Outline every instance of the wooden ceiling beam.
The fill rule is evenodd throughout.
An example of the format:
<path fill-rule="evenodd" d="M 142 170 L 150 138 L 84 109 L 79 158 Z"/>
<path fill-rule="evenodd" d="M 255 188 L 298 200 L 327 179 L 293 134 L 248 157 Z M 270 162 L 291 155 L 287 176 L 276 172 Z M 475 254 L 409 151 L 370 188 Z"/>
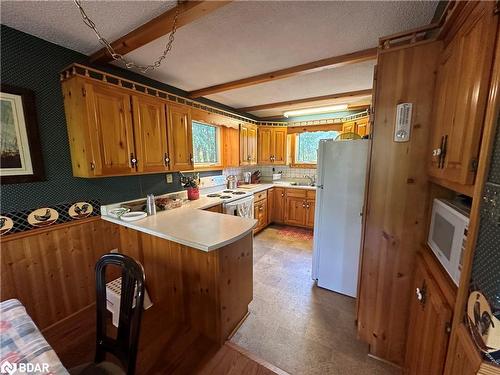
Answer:
<path fill-rule="evenodd" d="M 190 1 L 182 1 L 175 7 L 170 9 L 111 43 L 116 53 L 124 55 L 147 44 L 148 43 L 161 37 L 171 32 L 174 18 L 178 7 L 180 11 L 177 22 L 177 28 L 184 26 L 210 13 L 231 2 L 230 0 L 218 1 Z M 112 58 L 105 47 L 90 56 L 90 62 L 110 62 Z"/>
<path fill-rule="evenodd" d="M 237 109 L 242 112 L 252 112 L 260 110 L 270 109 L 284 107 L 293 105 L 313 102 L 317 101 L 344 98 L 350 98 L 354 97 L 372 95 L 372 89 L 366 89 L 364 90 L 359 90 L 347 92 L 333 94 L 321 96 L 311 97 L 279 102 L 264 104 L 253 106 L 238 108 Z"/>
<path fill-rule="evenodd" d="M 353 64 L 376 59 L 377 53 L 377 48 L 372 48 L 332 57 L 295 66 L 275 71 L 254 76 L 204 88 L 193 91 L 189 93 L 189 98 L 197 98 L 208 95 L 221 92 L 249 86 L 300 75 L 316 72 L 321 70 Z"/>

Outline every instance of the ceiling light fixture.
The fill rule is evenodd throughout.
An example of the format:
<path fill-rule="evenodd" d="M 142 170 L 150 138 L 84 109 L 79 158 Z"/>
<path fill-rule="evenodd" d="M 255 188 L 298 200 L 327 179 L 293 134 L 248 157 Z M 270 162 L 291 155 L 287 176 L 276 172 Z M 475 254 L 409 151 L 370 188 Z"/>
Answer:
<path fill-rule="evenodd" d="M 287 111 L 283 113 L 284 117 L 289 118 L 287 117 L 294 116 L 308 115 L 317 114 L 330 113 L 334 112 L 343 111 L 348 109 L 348 105 L 346 104 L 341 104 L 339 105 L 327 106 L 323 107 L 309 108 L 297 110 Z"/>
<path fill-rule="evenodd" d="M 73 0 L 80 12 L 83 21 L 89 28 L 93 30 L 99 42 L 103 45 L 114 60 L 122 62 L 126 68 L 131 69 L 136 68 L 143 73 L 147 73 L 149 70 L 153 70 L 160 67 L 161 63 L 166 57 L 167 53 L 171 50 L 174 39 L 175 32 L 177 31 L 177 22 L 180 11 L 179 1 L 177 4 L 172 26 L 168 41 L 162 54 L 158 58 L 158 59 L 151 64 L 147 65 L 141 65 L 128 60 L 121 54 L 117 53 L 109 42 L 103 37 L 102 37 L 95 24 L 87 15 L 80 1 L 81 0 Z"/>

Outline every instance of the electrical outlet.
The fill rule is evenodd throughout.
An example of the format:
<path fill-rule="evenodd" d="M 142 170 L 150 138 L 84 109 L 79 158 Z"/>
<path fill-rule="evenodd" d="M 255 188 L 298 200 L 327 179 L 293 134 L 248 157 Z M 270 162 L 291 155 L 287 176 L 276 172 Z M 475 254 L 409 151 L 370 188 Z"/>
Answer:
<path fill-rule="evenodd" d="M 173 183 L 173 175 L 171 174 L 166 174 L 166 179 L 167 183 Z"/>

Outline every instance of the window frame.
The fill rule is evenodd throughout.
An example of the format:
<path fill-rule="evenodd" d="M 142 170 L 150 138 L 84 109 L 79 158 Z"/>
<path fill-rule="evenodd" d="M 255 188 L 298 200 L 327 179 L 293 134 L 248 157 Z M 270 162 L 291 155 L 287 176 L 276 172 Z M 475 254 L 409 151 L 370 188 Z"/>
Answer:
<path fill-rule="evenodd" d="M 203 121 L 192 119 L 191 124 L 192 129 L 191 130 L 193 133 L 193 124 L 196 123 L 203 125 L 212 127 L 216 129 L 216 139 L 217 159 L 217 163 L 198 163 L 194 162 L 194 170 L 200 171 L 201 170 L 219 170 L 223 168 L 222 151 L 222 131 L 221 126 L 207 123 Z M 193 155 L 195 155 L 194 140 L 193 142 Z"/>
<path fill-rule="evenodd" d="M 297 159 L 298 152 L 297 147 L 298 149 L 298 142 L 297 137 L 301 134 L 308 132 L 331 131 L 335 131 L 341 133 L 338 126 L 330 126 L 330 127 L 313 130 L 306 130 L 299 132 L 294 133 L 289 135 L 290 139 L 289 140 L 290 149 L 289 152 L 290 158 L 290 162 L 289 166 L 292 168 L 300 168 L 307 169 L 316 168 L 318 162 L 312 163 L 303 163 L 305 162 L 298 163 L 296 157 Z"/>

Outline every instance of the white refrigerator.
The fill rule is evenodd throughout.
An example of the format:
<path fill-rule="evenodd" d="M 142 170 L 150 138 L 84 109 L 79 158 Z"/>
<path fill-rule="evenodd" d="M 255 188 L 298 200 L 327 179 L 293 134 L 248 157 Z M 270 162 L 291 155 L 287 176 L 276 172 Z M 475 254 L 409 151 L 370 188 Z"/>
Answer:
<path fill-rule="evenodd" d="M 317 170 L 318 178 L 316 198 L 315 215 L 312 276 L 320 287 L 350 296 L 355 297 L 357 290 L 358 273 L 362 226 L 362 216 L 364 200 L 368 156 L 370 140 L 362 139 L 358 140 L 323 140 L 319 141 Z"/>

